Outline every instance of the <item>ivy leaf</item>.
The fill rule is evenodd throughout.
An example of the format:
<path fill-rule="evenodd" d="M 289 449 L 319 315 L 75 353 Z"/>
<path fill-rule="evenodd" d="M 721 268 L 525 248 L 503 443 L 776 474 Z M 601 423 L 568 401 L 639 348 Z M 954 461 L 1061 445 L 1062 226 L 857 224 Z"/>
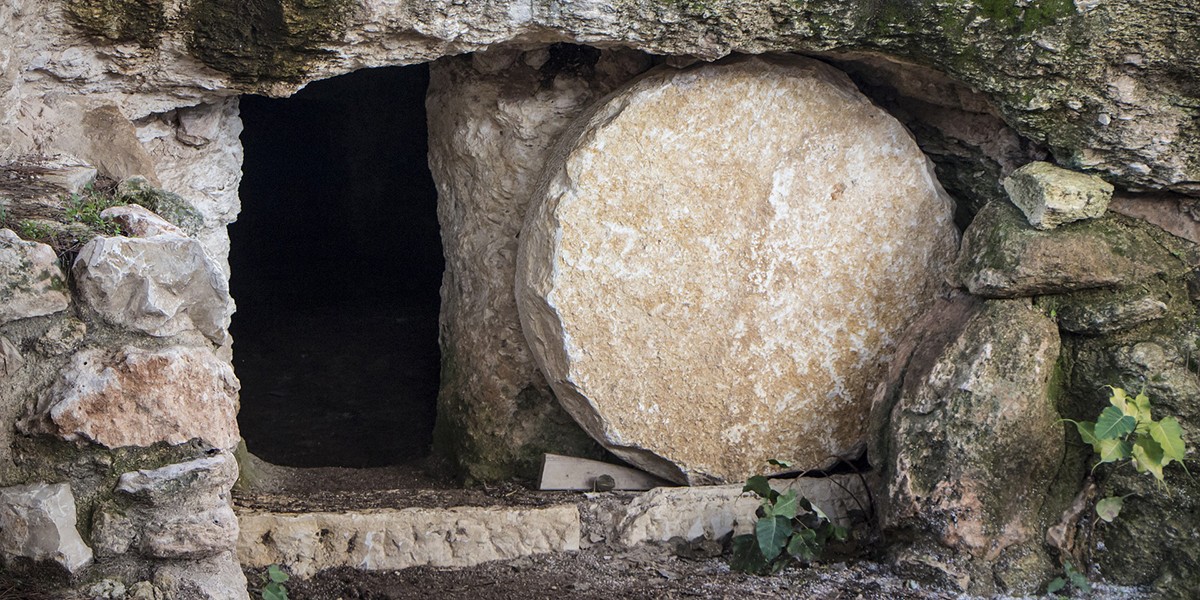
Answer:
<path fill-rule="evenodd" d="M 1160 421 L 1151 424 L 1149 433 L 1153 440 L 1160 445 L 1167 464 L 1172 460 L 1182 462 L 1186 447 L 1182 437 L 1182 429 L 1178 421 L 1173 417 L 1166 417 Z"/>
<path fill-rule="evenodd" d="M 769 498 L 772 491 L 767 478 L 761 475 L 754 475 L 748 479 L 742 490 L 744 492 L 752 492 L 763 498 Z"/>
<path fill-rule="evenodd" d="M 1132 445 L 1127 441 L 1116 439 L 1102 439 L 1100 442 L 1100 455 L 1101 463 L 1113 462 L 1119 460 L 1130 458 L 1132 451 Z"/>
<path fill-rule="evenodd" d="M 1066 584 L 1066 580 L 1062 577 L 1058 577 L 1048 584 L 1047 591 L 1048 594 L 1052 594 L 1056 593 L 1060 591 L 1064 588 Z"/>
<path fill-rule="evenodd" d="M 1077 571 L 1070 572 L 1071 581 L 1076 588 L 1086 593 L 1091 593 L 1092 589 L 1085 576 Z"/>
<path fill-rule="evenodd" d="M 1114 406 L 1104 408 L 1096 423 L 1095 430 L 1096 437 L 1102 440 L 1121 438 L 1127 435 L 1134 430 L 1138 421 L 1133 417 L 1123 413 L 1121 409 Z"/>
<path fill-rule="evenodd" d="M 732 547 L 732 557 L 730 563 L 731 570 L 749 574 L 755 574 L 760 572 L 767 566 L 768 562 L 761 552 L 755 536 L 751 534 L 744 534 L 734 537 Z"/>
<path fill-rule="evenodd" d="M 757 520 L 755 527 L 755 532 L 760 551 L 767 561 L 775 559 L 782 551 L 792 533 L 791 519 L 780 516 L 774 516 Z"/>
<path fill-rule="evenodd" d="M 290 577 L 286 572 L 282 571 L 278 564 L 273 564 L 268 567 L 268 575 L 271 581 L 278 583 L 284 583 L 288 581 Z"/>
<path fill-rule="evenodd" d="M 1123 506 L 1123 501 L 1124 497 L 1117 497 L 1115 496 L 1102 499 L 1096 503 L 1096 509 L 1097 515 L 1103 520 L 1111 523 L 1117 518 Z"/>
<path fill-rule="evenodd" d="M 792 489 L 785 494 L 780 496 L 772 508 L 767 511 L 768 515 L 779 516 L 789 519 L 796 517 L 797 511 L 797 504 L 798 490 Z"/>
<path fill-rule="evenodd" d="M 1145 437 L 1138 437 L 1132 448 L 1132 456 L 1136 467 L 1139 472 L 1151 472 L 1160 482 L 1164 480 L 1163 471 L 1163 449 L 1155 440 Z"/>
<path fill-rule="evenodd" d="M 788 553 L 792 555 L 808 561 L 817 560 L 823 552 L 823 542 L 819 541 L 815 531 L 811 529 L 802 529 L 792 537 L 787 549 Z"/>
<path fill-rule="evenodd" d="M 264 586 L 261 593 L 263 600 L 288 600 L 286 590 L 277 582 L 272 582 Z"/>
<path fill-rule="evenodd" d="M 1101 453 L 1100 439 L 1096 437 L 1095 432 L 1096 423 L 1092 422 L 1074 422 L 1083 441 L 1091 445 L 1096 453 Z"/>

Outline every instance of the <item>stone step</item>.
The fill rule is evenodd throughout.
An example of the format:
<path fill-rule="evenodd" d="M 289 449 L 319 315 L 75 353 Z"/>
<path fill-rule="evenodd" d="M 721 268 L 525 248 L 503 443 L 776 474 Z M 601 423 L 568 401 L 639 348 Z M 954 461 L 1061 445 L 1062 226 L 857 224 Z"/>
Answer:
<path fill-rule="evenodd" d="M 575 551 L 601 540 L 629 546 L 647 542 L 664 542 L 677 537 L 719 539 L 731 533 L 744 533 L 750 529 L 759 500 L 736 485 L 660 488 L 643 493 L 578 494 L 576 502 L 537 507 L 519 506 L 478 506 L 354 509 L 323 512 L 279 512 L 261 508 L 239 509 L 240 534 L 236 553 L 243 567 L 251 568 L 285 564 L 296 576 L 309 577 L 326 568 L 343 567 L 375 571 L 404 569 L 412 566 L 467 567 L 485 562 L 546 553 Z M 804 495 L 840 524 L 850 524 L 858 510 L 868 513 L 871 507 L 863 478 L 842 474 L 825 478 L 802 478 L 772 482 L 780 492 L 798 486 Z"/>

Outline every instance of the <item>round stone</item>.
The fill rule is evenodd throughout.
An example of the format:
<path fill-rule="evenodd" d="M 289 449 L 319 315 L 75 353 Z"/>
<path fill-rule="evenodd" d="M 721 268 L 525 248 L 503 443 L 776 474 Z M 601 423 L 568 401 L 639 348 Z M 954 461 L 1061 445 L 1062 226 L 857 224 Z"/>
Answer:
<path fill-rule="evenodd" d="M 767 459 L 783 459 L 804 470 L 861 452 L 871 395 L 903 330 L 940 291 L 957 244 L 951 202 L 934 177 L 930 163 L 901 124 L 862 95 L 842 72 L 814 60 L 793 56 L 737 58 L 680 70 L 662 67 L 635 80 L 583 114 L 561 139 L 522 229 L 516 286 L 524 333 L 559 400 L 588 433 L 626 461 L 672 481 L 693 484 L 740 480 L 769 469 Z"/>

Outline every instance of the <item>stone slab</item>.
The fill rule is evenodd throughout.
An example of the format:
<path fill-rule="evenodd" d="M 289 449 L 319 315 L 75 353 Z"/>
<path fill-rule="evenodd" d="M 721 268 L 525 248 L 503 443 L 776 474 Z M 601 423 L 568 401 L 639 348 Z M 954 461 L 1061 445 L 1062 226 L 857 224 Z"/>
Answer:
<path fill-rule="evenodd" d="M 51 247 L 45 244 L 23 240 L 12 230 L 0 228 L 0 325 L 16 320 L 52 314 L 62 311 L 69 305 L 66 278 Z"/>
<path fill-rule="evenodd" d="M 660 67 L 614 93 L 577 120 L 560 141 L 522 230 L 516 290 L 525 336 L 559 400 L 588 433 L 627 462 L 672 481 L 691 484 L 744 480 L 778 457 L 804 470 L 859 451 L 870 394 L 900 333 L 940 289 L 957 244 L 950 201 L 934 178 L 928 161 L 903 126 L 862 96 L 844 74 L 822 63 L 798 57 L 754 57 L 678 69 Z"/>
<path fill-rule="evenodd" d="M 447 509 L 408 508 L 336 513 L 303 513 L 293 514 L 247 511 L 239 513 L 240 531 L 237 554 L 243 567 L 263 567 L 273 564 L 286 564 L 296 576 L 307 577 L 323 569 L 335 567 L 350 567 L 363 570 L 394 570 L 421 565 L 469 567 L 489 560 L 510 559 L 533 554 L 578 550 L 580 546 L 580 523 L 578 510 L 573 504 L 541 508 L 458 507 Z"/>
<path fill-rule="evenodd" d="M 34 560 L 54 560 L 73 573 L 90 563 L 92 559 L 92 551 L 83 541 L 76 528 L 76 510 L 74 497 L 68 484 L 35 483 L 0 488 L 0 553 L 7 559 L 22 557 Z"/>
<path fill-rule="evenodd" d="M 1003 185 L 1013 203 L 1022 210 L 1030 224 L 1041 230 L 1053 229 L 1064 223 L 1102 216 L 1107 209 L 1114 187 L 1097 176 L 1071 171 L 1046 162 L 1037 161 L 1022 166 L 1004 180 Z"/>

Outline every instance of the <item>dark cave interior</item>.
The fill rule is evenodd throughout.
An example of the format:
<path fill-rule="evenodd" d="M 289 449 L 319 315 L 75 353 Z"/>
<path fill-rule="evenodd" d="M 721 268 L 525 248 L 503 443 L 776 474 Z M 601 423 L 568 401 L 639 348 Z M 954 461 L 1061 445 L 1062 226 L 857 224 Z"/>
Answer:
<path fill-rule="evenodd" d="M 231 289 L 238 306 L 232 325 L 235 370 L 242 384 L 239 424 L 249 451 L 271 463 L 297 467 L 372 467 L 402 464 L 427 456 L 432 439 L 440 365 L 438 334 L 439 291 L 444 265 L 436 211 L 436 190 L 428 168 L 425 99 L 429 69 L 426 65 L 365 70 L 314 83 L 288 99 L 242 96 L 244 163 L 240 192 L 243 212 L 231 227 Z"/>

